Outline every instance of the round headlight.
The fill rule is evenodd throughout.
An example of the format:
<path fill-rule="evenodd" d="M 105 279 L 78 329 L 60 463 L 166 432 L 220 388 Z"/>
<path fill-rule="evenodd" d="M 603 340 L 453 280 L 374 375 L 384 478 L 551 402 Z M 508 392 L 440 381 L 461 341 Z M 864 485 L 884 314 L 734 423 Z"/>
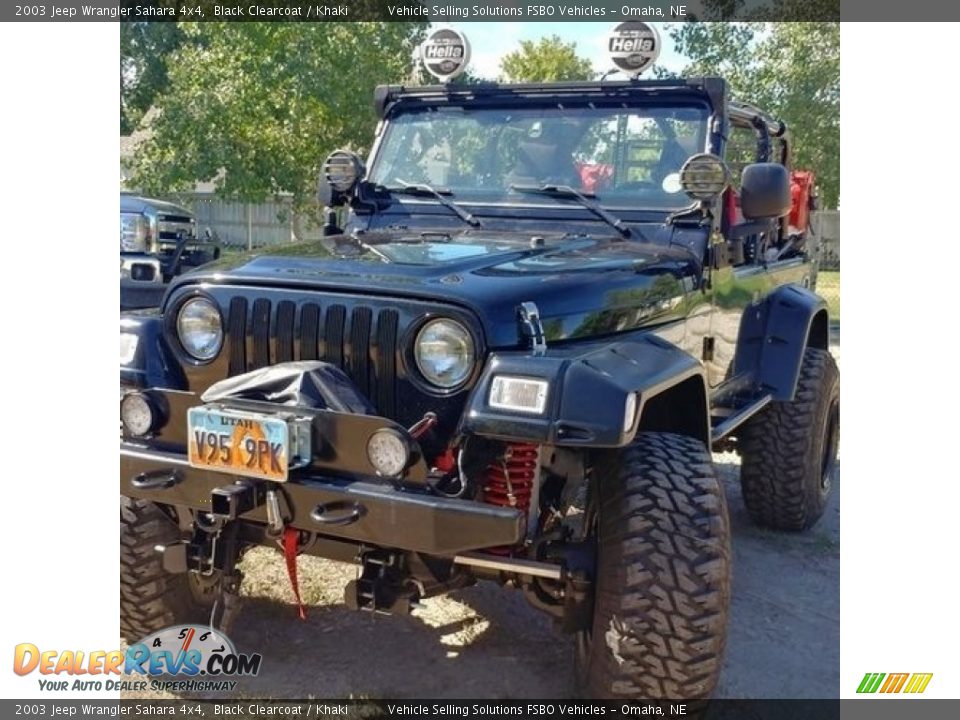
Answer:
<path fill-rule="evenodd" d="M 216 305 L 206 298 L 194 298 L 185 303 L 180 310 L 177 320 L 177 331 L 180 342 L 186 352 L 196 359 L 203 361 L 212 360 L 218 353 L 223 341 L 223 331 L 221 315 Z"/>
<path fill-rule="evenodd" d="M 724 191 L 729 183 L 729 171 L 722 159 L 715 155 L 707 153 L 702 153 L 690 157 L 684 164 L 680 172 L 680 184 L 684 191 L 692 198 L 699 200 L 710 200 L 719 195 Z"/>
<path fill-rule="evenodd" d="M 474 343 L 470 332 L 458 322 L 448 319 L 436 319 L 427 323 L 418 334 L 415 346 L 415 357 L 417 365 L 424 378 L 436 386 L 447 389 L 461 384 L 469 377 L 474 365 Z"/>
<path fill-rule="evenodd" d="M 370 438 L 367 445 L 367 454 L 369 460 L 379 475 L 386 477 L 395 477 L 400 475 L 407 467 L 410 457 L 410 447 L 405 437 L 397 431 L 391 428 L 383 428 L 375 432 Z"/>

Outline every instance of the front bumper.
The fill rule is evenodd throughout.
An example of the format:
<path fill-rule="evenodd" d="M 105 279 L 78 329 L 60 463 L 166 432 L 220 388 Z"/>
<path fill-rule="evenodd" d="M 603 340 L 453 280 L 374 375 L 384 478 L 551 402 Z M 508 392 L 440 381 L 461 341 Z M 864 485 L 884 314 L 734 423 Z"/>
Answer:
<path fill-rule="evenodd" d="M 287 510 L 288 525 L 299 529 L 368 545 L 421 552 L 432 555 L 445 556 L 495 546 L 510 546 L 519 543 L 524 536 L 525 520 L 521 511 L 464 500 L 445 498 L 414 489 L 397 487 L 374 479 L 346 479 L 310 474 L 281 484 L 256 481 L 262 489 L 275 489 L 281 493 Z M 210 513 L 213 490 L 237 483 L 237 476 L 191 467 L 184 454 L 151 449 L 129 442 L 120 442 L 120 491 L 122 495 Z M 260 505 L 239 515 L 240 520 L 263 524 L 267 522 L 266 506 Z"/>

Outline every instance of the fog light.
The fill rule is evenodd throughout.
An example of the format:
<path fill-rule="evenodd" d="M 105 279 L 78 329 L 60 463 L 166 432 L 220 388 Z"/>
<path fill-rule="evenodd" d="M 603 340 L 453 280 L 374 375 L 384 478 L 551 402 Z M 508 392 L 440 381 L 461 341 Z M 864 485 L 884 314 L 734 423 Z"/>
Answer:
<path fill-rule="evenodd" d="M 137 263 L 132 265 L 130 272 L 130 278 L 135 281 L 150 282 L 154 281 L 156 278 L 156 270 L 152 265 L 144 263 Z"/>
<path fill-rule="evenodd" d="M 375 432 L 367 442 L 367 454 L 369 460 L 379 475 L 386 477 L 395 477 L 400 475 L 406 468 L 409 463 L 411 451 L 407 438 L 401 433 L 391 428 L 383 428 Z"/>
<path fill-rule="evenodd" d="M 544 413 L 549 383 L 543 380 L 519 377 L 503 376 L 495 376 L 492 382 L 488 403 L 493 408 L 529 413 L 540 414 Z"/>
<path fill-rule="evenodd" d="M 127 436 L 141 437 L 150 433 L 154 428 L 156 417 L 156 412 L 151 402 L 144 394 L 137 392 L 128 392 L 122 397 L 120 405 L 120 414 L 124 432 Z"/>

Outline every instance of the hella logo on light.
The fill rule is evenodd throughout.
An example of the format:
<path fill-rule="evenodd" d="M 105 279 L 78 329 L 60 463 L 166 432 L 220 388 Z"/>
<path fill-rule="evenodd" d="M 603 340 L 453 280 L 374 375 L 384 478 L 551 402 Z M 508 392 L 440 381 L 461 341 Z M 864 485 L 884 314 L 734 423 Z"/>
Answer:
<path fill-rule="evenodd" d="M 463 55 L 463 47 L 456 45 L 432 45 L 425 48 L 424 53 L 426 58 L 431 59 L 460 59 Z"/>

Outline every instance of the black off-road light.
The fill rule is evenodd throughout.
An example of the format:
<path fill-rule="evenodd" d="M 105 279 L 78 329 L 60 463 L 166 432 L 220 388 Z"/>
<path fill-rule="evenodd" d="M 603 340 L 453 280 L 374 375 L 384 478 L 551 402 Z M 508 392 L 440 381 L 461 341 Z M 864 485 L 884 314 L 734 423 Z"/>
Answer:
<path fill-rule="evenodd" d="M 709 153 L 701 153 L 692 156 L 684 164 L 680 171 L 680 184 L 683 190 L 693 199 L 704 201 L 709 201 L 721 194 L 730 183 L 730 174 L 728 168 L 720 157 Z"/>

